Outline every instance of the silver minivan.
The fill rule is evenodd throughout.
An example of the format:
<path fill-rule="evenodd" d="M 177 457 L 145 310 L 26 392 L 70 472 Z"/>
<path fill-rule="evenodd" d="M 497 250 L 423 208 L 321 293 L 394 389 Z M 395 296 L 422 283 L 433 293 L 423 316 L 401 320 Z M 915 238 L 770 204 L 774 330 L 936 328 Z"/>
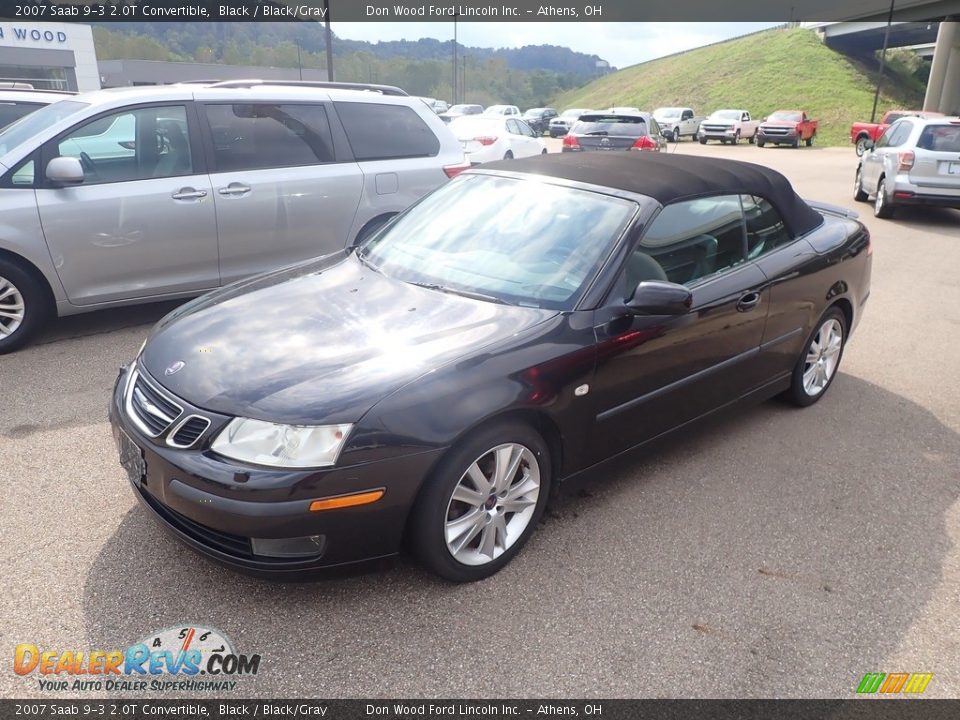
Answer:
<path fill-rule="evenodd" d="M 939 117 L 935 118 L 904 117 L 891 125 L 861 159 L 855 177 L 854 197 L 859 201 L 873 200 L 875 215 L 880 218 L 891 218 L 898 205 L 920 205 L 950 207 L 960 209 L 960 118 Z"/>
<path fill-rule="evenodd" d="M 207 85 L 176 85 L 107 90 L 74 96 L 34 112 L 0 132 L 0 353 L 16 349 L 54 313 L 62 316 L 120 305 L 194 296 L 242 278 L 325 254 L 362 240 L 396 214 L 467 167 L 461 147 L 441 119 L 421 101 L 394 88 L 328 85 L 321 87 L 234 81 Z"/>

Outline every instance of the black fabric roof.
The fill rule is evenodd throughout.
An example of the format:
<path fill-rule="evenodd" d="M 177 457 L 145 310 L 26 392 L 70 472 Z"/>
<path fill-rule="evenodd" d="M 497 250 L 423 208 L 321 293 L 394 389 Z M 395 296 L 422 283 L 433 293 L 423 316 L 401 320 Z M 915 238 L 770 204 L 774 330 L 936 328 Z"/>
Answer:
<path fill-rule="evenodd" d="M 501 170 L 536 174 L 606 187 L 649 196 L 664 205 L 681 200 L 720 194 L 753 194 L 767 199 L 778 211 L 793 236 L 802 235 L 823 223 L 823 217 L 804 202 L 795 192 L 787 179 L 778 172 L 757 164 L 716 158 L 665 153 L 627 152 L 583 152 L 579 153 L 554 153 L 517 160 L 506 160 L 482 165 L 482 169 Z"/>

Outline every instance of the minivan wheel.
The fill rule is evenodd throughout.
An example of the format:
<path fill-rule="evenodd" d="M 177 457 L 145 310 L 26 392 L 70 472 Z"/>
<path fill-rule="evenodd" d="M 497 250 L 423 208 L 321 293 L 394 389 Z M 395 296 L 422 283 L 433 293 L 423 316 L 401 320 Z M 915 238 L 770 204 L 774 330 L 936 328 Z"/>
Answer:
<path fill-rule="evenodd" d="M 531 428 L 517 421 L 483 428 L 456 445 L 432 473 L 418 499 L 411 516 L 410 537 L 413 548 L 423 565 L 440 576 L 456 582 L 472 582 L 491 576 L 507 564 L 520 550 L 534 530 L 544 509 L 550 489 L 551 467 L 549 450 L 540 435 Z"/>
<path fill-rule="evenodd" d="M 787 393 L 787 398 L 797 405 L 803 407 L 811 405 L 819 400 L 823 396 L 835 377 L 840 363 L 845 345 L 847 331 L 845 314 L 837 307 L 833 306 L 827 310 L 818 322 L 811 336 L 808 340 L 793 372 L 790 388 Z"/>
<path fill-rule="evenodd" d="M 505 154 L 503 159 L 506 160 L 513 159 L 514 157 L 512 151 L 508 150 Z"/>
<path fill-rule="evenodd" d="M 11 352 L 22 347 L 43 324 L 48 314 L 49 304 L 43 289 L 31 274 L 13 262 L 0 258 L 0 354 Z"/>
<path fill-rule="evenodd" d="M 864 192 L 862 188 L 862 167 L 858 166 L 855 177 L 854 192 L 854 200 L 860 202 L 866 202 L 869 198 L 868 193 Z"/>
<path fill-rule="evenodd" d="M 855 145 L 855 150 L 858 157 L 863 156 L 866 151 L 867 147 L 867 138 L 862 136 L 857 138 Z"/>
<path fill-rule="evenodd" d="M 894 213 L 894 205 L 888 201 L 886 196 L 885 179 L 881 179 L 876 192 L 874 207 L 874 213 L 875 217 L 883 219 L 891 218 Z"/>

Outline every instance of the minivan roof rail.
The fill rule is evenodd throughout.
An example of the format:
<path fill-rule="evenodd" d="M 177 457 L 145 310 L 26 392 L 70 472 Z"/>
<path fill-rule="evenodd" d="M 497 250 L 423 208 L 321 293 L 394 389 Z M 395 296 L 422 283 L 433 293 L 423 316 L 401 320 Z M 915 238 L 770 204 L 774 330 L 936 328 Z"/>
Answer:
<path fill-rule="evenodd" d="M 4 81 L 0 81 L 0 90 L 15 90 L 19 92 L 54 93 L 68 95 L 76 94 L 76 91 L 36 88 L 28 83 Z"/>
<path fill-rule="evenodd" d="M 251 87 L 260 85 L 277 86 L 309 87 L 333 89 L 358 90 L 376 92 L 384 95 L 407 96 L 406 92 L 395 86 L 361 83 L 325 81 L 282 80 L 241 79 L 215 82 L 207 86 L 213 88 L 240 88 Z"/>

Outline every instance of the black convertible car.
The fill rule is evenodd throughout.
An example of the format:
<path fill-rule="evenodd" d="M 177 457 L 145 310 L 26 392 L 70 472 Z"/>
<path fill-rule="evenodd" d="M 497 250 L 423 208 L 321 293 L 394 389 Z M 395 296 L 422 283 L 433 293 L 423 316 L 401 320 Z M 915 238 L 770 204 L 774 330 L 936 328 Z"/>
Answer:
<path fill-rule="evenodd" d="M 463 174 L 400 215 L 361 246 L 230 286 L 186 304 L 157 324 L 138 357 L 119 376 L 110 408 L 114 431 L 135 494 L 167 529 L 197 550 L 238 569 L 278 576 L 395 554 L 405 539 L 426 566 L 452 581 L 476 580 L 493 574 L 515 556 L 534 529 L 552 488 L 603 461 L 737 401 L 784 395 L 798 405 L 814 404 L 829 387 L 869 294 L 871 251 L 869 232 L 846 211 L 804 203 L 780 174 L 756 165 L 715 159 L 633 153 L 546 156 L 489 165 Z"/>

